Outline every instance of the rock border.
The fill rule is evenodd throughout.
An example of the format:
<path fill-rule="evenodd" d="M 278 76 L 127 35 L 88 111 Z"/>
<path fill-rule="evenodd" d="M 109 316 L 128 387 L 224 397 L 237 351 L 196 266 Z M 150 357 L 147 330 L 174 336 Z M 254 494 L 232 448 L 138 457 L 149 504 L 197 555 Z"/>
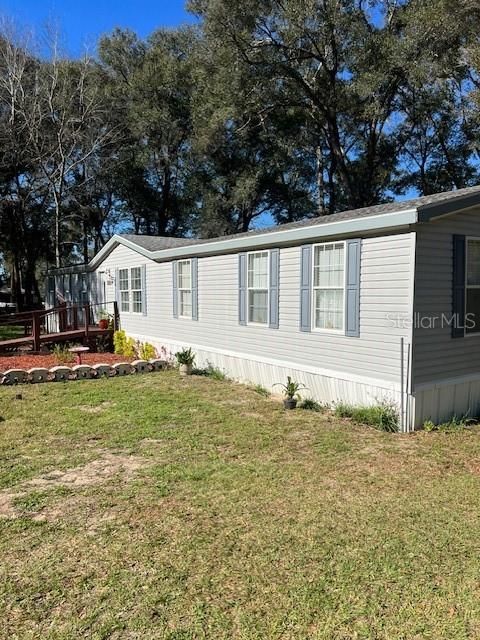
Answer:
<path fill-rule="evenodd" d="M 167 360 L 155 359 L 148 360 L 136 360 L 130 363 L 126 362 L 121 362 L 113 364 L 99 363 L 91 366 L 84 364 L 71 367 L 63 365 L 55 366 L 49 369 L 41 368 L 33 368 L 28 370 L 18 369 L 10 369 L 4 372 L 0 372 L 0 385 L 35 384 L 47 382 L 63 382 L 76 380 L 97 379 L 105 377 L 110 377 L 144 373 L 166 369 L 168 365 Z"/>

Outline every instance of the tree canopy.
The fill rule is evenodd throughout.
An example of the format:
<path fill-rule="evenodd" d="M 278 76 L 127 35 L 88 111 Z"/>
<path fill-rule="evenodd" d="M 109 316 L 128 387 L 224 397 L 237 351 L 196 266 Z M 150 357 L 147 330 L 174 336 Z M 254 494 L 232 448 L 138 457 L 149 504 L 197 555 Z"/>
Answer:
<path fill-rule="evenodd" d="M 30 306 L 40 295 L 38 281 L 46 265 L 59 266 L 88 261 L 116 231 L 178 236 L 196 235 L 206 237 L 246 231 L 265 222 L 280 223 L 388 201 L 405 194 L 422 195 L 479 183 L 480 105 L 480 8 L 475 0 L 243 0 L 190 0 L 188 9 L 199 17 L 196 26 L 157 30 L 144 40 L 130 30 L 117 30 L 99 40 L 96 56 L 72 59 L 62 54 L 52 39 L 50 55 L 37 55 L 35 43 L 6 28 L 0 37 L 0 253 L 18 303 Z"/>

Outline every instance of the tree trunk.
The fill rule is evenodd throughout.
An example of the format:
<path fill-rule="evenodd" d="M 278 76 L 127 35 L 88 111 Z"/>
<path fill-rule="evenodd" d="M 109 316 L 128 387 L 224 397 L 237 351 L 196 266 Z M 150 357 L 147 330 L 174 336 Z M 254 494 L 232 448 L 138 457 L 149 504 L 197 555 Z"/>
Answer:
<path fill-rule="evenodd" d="M 324 171 L 324 164 L 323 151 L 321 145 L 319 144 L 316 149 L 316 172 L 318 195 L 318 215 L 320 216 L 325 214 L 325 194 Z"/>

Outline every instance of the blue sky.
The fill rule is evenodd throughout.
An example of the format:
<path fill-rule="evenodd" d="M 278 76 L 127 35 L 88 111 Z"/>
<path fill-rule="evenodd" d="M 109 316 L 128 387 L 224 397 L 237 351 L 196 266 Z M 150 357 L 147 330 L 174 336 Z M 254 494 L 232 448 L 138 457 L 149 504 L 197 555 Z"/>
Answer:
<path fill-rule="evenodd" d="M 26 26 L 40 32 L 47 22 L 57 24 L 62 35 L 66 49 L 70 55 L 78 55 L 86 45 L 91 50 L 100 35 L 110 31 L 115 27 L 129 27 L 141 36 L 146 36 L 156 28 L 164 26 L 175 26 L 185 22 L 191 22 L 195 19 L 184 10 L 185 0 L 0 0 L 0 15 L 12 19 L 20 26 Z"/>

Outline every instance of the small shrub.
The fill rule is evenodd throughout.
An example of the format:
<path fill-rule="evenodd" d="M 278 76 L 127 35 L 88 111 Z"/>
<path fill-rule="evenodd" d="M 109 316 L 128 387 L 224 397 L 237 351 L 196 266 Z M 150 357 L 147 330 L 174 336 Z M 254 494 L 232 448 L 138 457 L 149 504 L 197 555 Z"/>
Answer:
<path fill-rule="evenodd" d="M 325 406 L 317 402 L 311 398 L 306 398 L 298 405 L 300 409 L 316 412 L 323 412 L 327 409 L 326 408 Z"/>
<path fill-rule="evenodd" d="M 132 358 L 136 357 L 135 341 L 127 336 L 124 330 L 119 330 L 114 333 L 114 351 L 116 354 L 124 356 L 128 358 Z"/>
<path fill-rule="evenodd" d="M 398 432 L 399 420 L 398 411 L 396 405 L 385 401 L 376 405 L 368 406 L 356 406 L 343 403 L 340 403 L 335 406 L 334 412 L 337 417 L 345 418 L 349 418 L 358 423 L 374 427 L 380 430 L 388 432 Z"/>
<path fill-rule="evenodd" d="M 222 381 L 227 379 L 225 372 L 220 369 L 209 362 L 205 368 L 196 368 L 191 372 L 195 375 L 209 377 L 215 380 Z"/>
<path fill-rule="evenodd" d="M 139 358 L 145 360 L 149 360 L 153 359 L 157 357 L 157 352 L 155 348 L 152 344 L 147 342 L 143 343 L 139 343 L 138 350 L 137 348 Z"/>
<path fill-rule="evenodd" d="M 258 394 L 265 397 L 270 397 L 271 394 L 269 390 L 263 386 L 259 384 L 258 384 L 254 386 L 253 385 L 252 390 Z"/>
<path fill-rule="evenodd" d="M 467 428 L 470 424 L 478 422 L 478 420 L 474 418 L 470 418 L 466 415 L 460 416 L 462 417 L 453 416 L 451 420 L 441 423 L 437 424 L 430 420 L 425 421 L 423 425 L 423 429 L 427 432 L 450 432 L 459 430 Z"/>
<path fill-rule="evenodd" d="M 59 364 L 65 364 L 72 363 L 75 359 L 73 354 L 68 350 L 70 345 L 66 344 L 56 344 L 53 348 L 53 354 Z"/>

